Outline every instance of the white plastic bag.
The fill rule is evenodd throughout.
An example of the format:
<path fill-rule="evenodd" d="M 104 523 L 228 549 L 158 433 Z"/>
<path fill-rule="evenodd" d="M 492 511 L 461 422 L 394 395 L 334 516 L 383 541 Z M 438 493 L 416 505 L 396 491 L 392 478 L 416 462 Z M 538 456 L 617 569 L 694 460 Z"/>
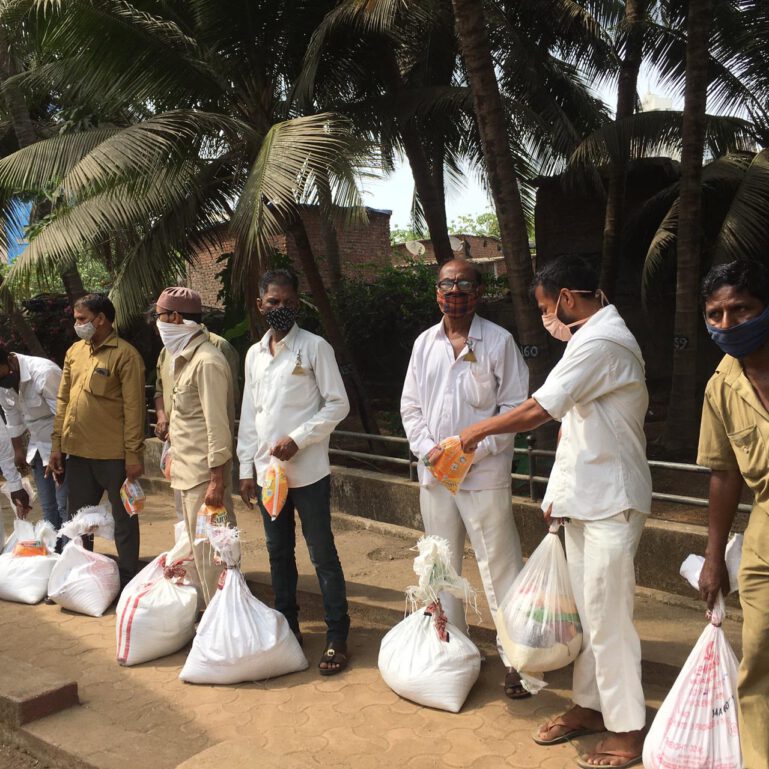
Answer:
<path fill-rule="evenodd" d="M 742 762 L 736 701 L 738 661 L 720 625 L 724 614 L 724 599 L 720 594 L 711 616 L 711 621 L 701 635 L 669 693 L 663 702 L 646 737 L 643 753 L 643 762 L 645 769 L 742 769 Z"/>
<path fill-rule="evenodd" d="M 29 604 L 39 603 L 47 594 L 49 577 L 58 557 L 54 552 L 56 533 L 50 523 L 40 520 L 34 527 L 31 522 L 16 518 L 14 522 L 14 533 L 9 540 L 9 551 L 0 556 L 0 599 Z M 39 543 L 47 553 L 43 555 L 21 556 L 13 553 L 16 544 L 31 542 Z"/>
<path fill-rule="evenodd" d="M 421 606 L 388 632 L 381 643 L 378 661 L 379 670 L 385 683 L 400 696 L 422 705 L 458 713 L 479 676 L 481 659 L 479 650 L 464 634 L 446 620 L 437 595 L 443 590 L 466 600 L 474 600 L 473 592 L 466 580 L 458 576 L 451 565 L 449 545 L 445 539 L 433 536 L 422 537 L 417 546 L 419 554 L 415 560 L 414 569 L 419 577 L 419 585 L 408 588 L 407 593 L 413 608 Z"/>
<path fill-rule="evenodd" d="M 118 602 L 116 613 L 116 630 L 117 660 L 122 665 L 131 666 L 172 654 L 185 646 L 195 635 L 194 625 L 197 615 L 198 593 L 186 577 L 190 569 L 195 571 L 188 539 L 186 553 L 176 548 L 157 557 L 134 577 L 124 589 Z"/>
<path fill-rule="evenodd" d="M 523 687 L 535 694 L 546 685 L 541 673 L 565 667 L 576 659 L 582 647 L 582 628 L 575 602 L 564 551 L 557 534 L 558 524 L 554 523 L 543 540 L 530 557 L 499 606 L 495 619 L 499 639 L 512 667 L 520 672 Z"/>
<path fill-rule="evenodd" d="M 738 591 L 739 587 L 738 577 L 744 536 L 740 534 L 734 534 L 729 540 L 725 552 L 725 560 L 730 584 L 729 595 Z M 699 590 L 699 579 L 705 560 L 702 556 L 691 554 L 683 562 L 680 569 L 680 575 L 686 579 L 695 590 Z"/>
<path fill-rule="evenodd" d="M 70 538 L 51 573 L 48 588 L 48 596 L 63 608 L 91 616 L 101 616 L 116 598 L 120 588 L 118 565 L 114 560 L 106 556 L 88 551 L 82 545 L 82 536 L 92 533 L 103 538 L 114 539 L 114 521 L 110 512 L 101 506 L 84 508 L 62 526 L 59 534 Z"/>
<path fill-rule="evenodd" d="M 306 669 L 308 662 L 285 617 L 261 602 L 251 593 L 239 569 L 240 551 L 237 528 L 213 527 L 207 531 L 212 546 L 226 566 L 223 584 L 211 601 L 202 618 L 190 652 L 179 677 L 184 682 L 206 684 L 233 684 L 246 681 L 263 680 Z"/>

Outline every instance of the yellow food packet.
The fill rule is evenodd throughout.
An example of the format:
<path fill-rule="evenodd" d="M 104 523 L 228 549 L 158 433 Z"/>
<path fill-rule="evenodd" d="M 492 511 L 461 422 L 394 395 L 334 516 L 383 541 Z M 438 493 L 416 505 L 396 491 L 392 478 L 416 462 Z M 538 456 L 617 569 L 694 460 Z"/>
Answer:
<path fill-rule="evenodd" d="M 287 478 L 283 466 L 275 462 L 271 462 L 267 469 L 261 495 L 262 505 L 273 520 L 277 518 L 284 506 L 287 498 L 288 490 Z"/>
<path fill-rule="evenodd" d="M 431 462 L 427 456 L 422 459 L 426 467 L 440 483 L 446 487 L 452 494 L 456 494 L 470 469 L 475 453 L 467 453 L 462 450 L 461 441 L 457 435 L 443 440 L 439 445 L 441 451 Z"/>

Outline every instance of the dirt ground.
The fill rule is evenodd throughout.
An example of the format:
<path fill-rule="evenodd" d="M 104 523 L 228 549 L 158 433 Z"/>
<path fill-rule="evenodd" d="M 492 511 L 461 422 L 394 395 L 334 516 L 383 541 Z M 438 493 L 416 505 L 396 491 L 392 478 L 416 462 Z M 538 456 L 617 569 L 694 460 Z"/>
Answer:
<path fill-rule="evenodd" d="M 56 769 L 55 766 L 46 762 L 41 762 L 26 752 L 15 746 L 4 743 L 0 743 L 0 766 L 4 769 Z"/>

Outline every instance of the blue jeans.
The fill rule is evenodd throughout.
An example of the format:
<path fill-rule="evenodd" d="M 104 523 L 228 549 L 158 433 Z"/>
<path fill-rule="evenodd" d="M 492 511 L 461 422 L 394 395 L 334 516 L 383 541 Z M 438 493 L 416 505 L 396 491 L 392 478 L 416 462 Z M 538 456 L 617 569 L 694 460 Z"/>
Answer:
<path fill-rule="evenodd" d="M 63 523 L 68 519 L 67 510 L 67 482 L 66 478 L 61 486 L 56 486 L 53 476 L 45 477 L 45 467 L 38 451 L 32 461 L 32 465 L 35 481 L 44 519 L 49 522 L 57 532 Z"/>
<path fill-rule="evenodd" d="M 261 488 L 257 486 L 257 498 L 265 529 L 276 609 L 285 616 L 292 630 L 299 631 L 297 594 L 298 575 L 295 556 L 295 510 L 299 514 L 302 530 L 321 590 L 327 628 L 327 640 L 346 641 L 350 625 L 344 576 L 337 552 L 331 527 L 330 500 L 330 475 L 308 486 L 289 489 L 285 506 L 276 520 L 272 520 L 261 504 Z"/>

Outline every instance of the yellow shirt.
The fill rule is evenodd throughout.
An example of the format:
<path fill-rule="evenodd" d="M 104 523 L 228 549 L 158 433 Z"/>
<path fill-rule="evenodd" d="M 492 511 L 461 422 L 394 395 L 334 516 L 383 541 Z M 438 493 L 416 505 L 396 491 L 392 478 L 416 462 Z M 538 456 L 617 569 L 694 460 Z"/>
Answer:
<path fill-rule="evenodd" d="M 718 471 L 739 470 L 749 489 L 754 493 L 755 505 L 769 513 L 769 415 L 745 374 L 739 360 L 727 355 L 722 360 L 707 385 L 704 400 L 697 463 Z"/>
<path fill-rule="evenodd" d="M 84 339 L 72 345 L 66 353 L 57 400 L 57 408 L 52 437 L 52 450 L 89 459 L 124 459 L 127 465 L 142 462 L 144 444 L 145 416 L 145 369 L 141 356 L 131 344 L 121 339 L 113 332 L 97 348 Z"/>
<path fill-rule="evenodd" d="M 156 366 L 156 375 L 154 399 L 162 396 L 165 411 L 169 420 L 173 407 L 173 373 L 171 365 L 172 358 L 164 346 L 159 355 Z M 231 370 L 235 404 L 239 402 L 239 377 L 240 357 L 236 349 L 224 338 L 204 328 L 204 332 L 208 335 L 208 339 L 224 356 Z"/>
<path fill-rule="evenodd" d="M 224 472 L 225 483 L 229 484 L 231 477 L 231 462 L 233 454 L 234 402 L 230 368 L 222 353 L 202 334 L 198 334 L 174 360 L 173 406 L 170 418 L 169 436 L 172 447 L 171 484 L 174 489 L 187 490 L 210 480 L 210 469 L 226 465 Z"/>

